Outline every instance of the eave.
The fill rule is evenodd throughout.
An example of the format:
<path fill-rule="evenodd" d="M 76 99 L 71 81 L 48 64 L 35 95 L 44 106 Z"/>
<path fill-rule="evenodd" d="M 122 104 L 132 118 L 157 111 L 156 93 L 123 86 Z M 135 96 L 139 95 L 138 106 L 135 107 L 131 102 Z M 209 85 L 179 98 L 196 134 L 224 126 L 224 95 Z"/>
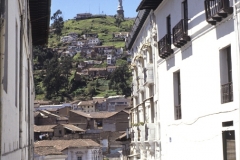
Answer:
<path fill-rule="evenodd" d="M 29 0 L 30 18 L 31 25 L 32 29 L 32 44 L 35 45 L 42 45 L 47 44 L 48 40 L 48 34 L 50 18 L 50 14 L 51 0 Z"/>
<path fill-rule="evenodd" d="M 129 35 L 126 42 L 126 47 L 127 49 L 131 49 L 131 48 L 139 33 L 143 25 L 149 14 L 151 10 L 143 10 L 139 11 L 134 23 L 133 28 L 132 26 L 132 30 Z"/>
<path fill-rule="evenodd" d="M 150 9 L 151 11 L 151 9 L 155 10 L 163 0 L 142 0 L 136 11 L 138 12 L 140 10 L 146 9 Z"/>

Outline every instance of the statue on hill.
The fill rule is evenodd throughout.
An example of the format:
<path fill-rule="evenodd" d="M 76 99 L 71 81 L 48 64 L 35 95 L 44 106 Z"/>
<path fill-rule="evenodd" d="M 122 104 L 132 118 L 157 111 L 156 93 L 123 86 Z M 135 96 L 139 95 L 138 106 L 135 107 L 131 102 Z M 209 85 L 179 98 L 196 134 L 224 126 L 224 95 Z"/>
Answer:
<path fill-rule="evenodd" d="M 118 0 L 119 2 L 119 6 L 122 6 L 122 0 Z"/>
<path fill-rule="evenodd" d="M 122 0 L 118 0 L 119 2 L 119 4 L 117 10 L 117 17 L 123 19 L 124 19 L 124 12 L 122 4 Z"/>

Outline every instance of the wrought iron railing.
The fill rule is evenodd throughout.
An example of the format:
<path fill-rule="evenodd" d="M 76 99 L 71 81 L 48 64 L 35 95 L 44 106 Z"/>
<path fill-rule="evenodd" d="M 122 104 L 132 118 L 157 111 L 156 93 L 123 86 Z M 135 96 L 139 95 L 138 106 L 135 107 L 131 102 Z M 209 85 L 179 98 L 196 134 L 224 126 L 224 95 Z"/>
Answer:
<path fill-rule="evenodd" d="M 187 32 L 188 30 L 188 20 L 186 19 L 182 19 L 174 26 L 173 31 L 173 44 L 178 47 L 178 46 L 182 46 L 183 45 L 188 41 L 190 40 L 190 39 Z"/>
<path fill-rule="evenodd" d="M 171 46 L 171 35 L 167 34 L 158 42 L 159 57 L 160 56 L 162 58 L 166 58 L 168 56 L 172 53 Z"/>
<path fill-rule="evenodd" d="M 224 13 L 229 13 L 230 15 L 232 11 L 232 7 L 230 7 L 230 3 L 229 0 L 205 0 L 205 10 L 206 18 L 207 20 L 211 18 L 212 18 L 217 15 L 217 16 L 221 16 L 226 17 L 226 14 Z"/>
<path fill-rule="evenodd" d="M 221 89 L 222 103 L 232 102 L 233 100 L 233 87 L 232 82 L 230 82 L 228 83 L 223 85 L 222 84 Z"/>
<path fill-rule="evenodd" d="M 181 119 L 182 118 L 181 105 L 176 105 L 175 108 L 175 117 L 176 121 L 177 119 Z"/>

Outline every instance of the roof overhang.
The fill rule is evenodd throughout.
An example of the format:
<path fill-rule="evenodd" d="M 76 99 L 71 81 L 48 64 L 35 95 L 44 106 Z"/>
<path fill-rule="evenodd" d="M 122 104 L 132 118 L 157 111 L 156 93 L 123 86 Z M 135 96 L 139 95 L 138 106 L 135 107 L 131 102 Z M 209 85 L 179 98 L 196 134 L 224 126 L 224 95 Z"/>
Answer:
<path fill-rule="evenodd" d="M 50 14 L 51 0 L 29 0 L 30 18 L 32 30 L 32 41 L 33 45 L 42 45 L 47 44 L 48 40 L 48 34 L 50 19 Z"/>
<path fill-rule="evenodd" d="M 138 14 L 137 18 L 136 18 L 133 26 L 132 31 L 128 38 L 126 48 L 130 50 L 138 35 L 149 14 L 151 10 L 149 9 L 144 9 L 146 10 L 142 10 L 138 12 Z M 140 14 L 140 18 L 139 16 Z"/>
<path fill-rule="evenodd" d="M 140 10 L 147 9 L 151 9 L 155 10 L 163 0 L 142 0 L 136 11 L 138 12 Z"/>

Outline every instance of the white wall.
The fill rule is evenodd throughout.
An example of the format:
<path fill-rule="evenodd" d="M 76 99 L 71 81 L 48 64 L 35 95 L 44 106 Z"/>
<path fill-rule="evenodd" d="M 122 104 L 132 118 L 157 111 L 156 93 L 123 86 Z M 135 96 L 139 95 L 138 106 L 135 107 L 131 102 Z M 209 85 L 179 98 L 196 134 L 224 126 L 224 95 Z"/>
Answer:
<path fill-rule="evenodd" d="M 32 158 L 33 153 L 31 149 L 32 149 L 33 137 L 33 114 L 33 101 L 34 97 L 33 82 L 33 77 L 31 59 L 31 45 L 27 42 L 31 43 L 31 39 L 28 40 L 26 24 L 27 22 L 27 10 L 22 8 L 26 8 L 26 1 L 11 0 L 13 1 L 7 1 L 6 15 L 3 26 L 1 29 L 1 51 L 5 56 L 1 56 L 1 79 L 5 79 L 4 84 L 7 80 L 7 90 L 2 89 L 4 85 L 1 85 L 1 150 L 2 154 L 0 159 L 4 160 L 11 159 L 24 159 Z M 25 28 L 23 28 L 22 47 L 22 64 L 20 67 L 20 52 L 20 29 L 21 25 L 20 20 L 20 14 L 23 14 L 23 23 Z M 2 77 L 4 74 L 4 70 L 8 72 L 8 76 Z M 28 95 L 28 88 L 30 92 L 30 98 Z M 29 69 L 28 66 L 28 58 L 30 59 L 29 62 Z M 20 86 L 22 86 L 22 90 L 20 93 Z M 7 70 L 3 68 L 7 66 Z M 9 58 L 6 58 L 7 53 Z M 22 82 L 20 80 L 22 75 Z"/>
<path fill-rule="evenodd" d="M 222 136 L 222 131 L 231 129 L 235 130 L 235 141 L 239 142 L 239 100 L 238 83 L 239 79 L 237 71 L 239 67 L 237 61 L 236 42 L 236 38 L 234 32 L 234 20 L 231 16 L 214 26 L 207 23 L 205 19 L 204 2 L 197 0 L 188 0 L 189 16 L 189 34 L 192 42 L 188 42 L 185 46 L 180 49 L 173 46 L 174 54 L 165 60 L 158 59 L 157 69 L 158 79 L 158 105 L 157 112 L 160 113 L 159 117 L 161 124 L 161 132 L 160 132 L 162 152 L 161 153 L 162 160 L 170 160 L 174 159 L 185 160 L 194 160 L 211 159 L 223 159 Z M 220 61 L 220 50 L 231 44 L 233 83 L 233 90 L 234 98 L 233 102 L 221 104 Z M 158 41 L 166 34 L 166 17 L 171 13 L 171 18 L 172 28 L 181 18 L 181 1 L 172 0 L 170 1 L 164 1 L 155 12 L 158 29 Z M 173 74 L 180 69 L 181 79 L 181 93 L 182 119 L 178 120 L 174 120 L 174 99 Z M 234 127 L 222 127 L 222 122 L 233 121 Z M 237 159 L 239 159 L 239 143 L 236 144 Z"/>

